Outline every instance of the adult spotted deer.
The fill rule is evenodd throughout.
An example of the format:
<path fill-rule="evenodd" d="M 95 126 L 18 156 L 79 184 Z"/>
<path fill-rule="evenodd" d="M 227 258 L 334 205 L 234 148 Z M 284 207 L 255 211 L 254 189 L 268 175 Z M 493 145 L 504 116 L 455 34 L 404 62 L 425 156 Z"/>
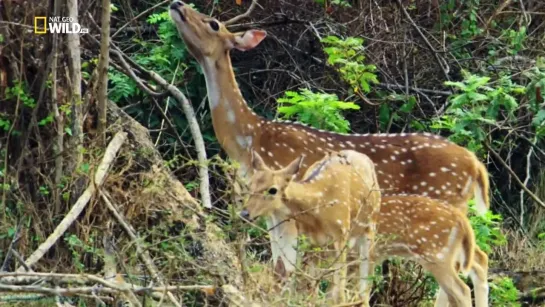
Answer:
<path fill-rule="evenodd" d="M 471 294 L 469 288 L 458 276 L 458 272 L 469 273 L 474 285 L 476 307 L 488 307 L 488 291 L 487 278 L 488 258 L 475 243 L 474 232 L 464 212 L 442 201 L 419 195 L 406 195 L 387 195 L 381 198 L 381 205 L 372 209 L 380 208 L 377 223 L 377 239 L 373 248 L 363 244 L 364 258 L 360 265 L 360 283 L 367 275 L 374 264 L 387 257 L 396 256 L 415 260 L 435 277 L 440 286 L 440 291 L 435 306 L 471 306 Z M 379 198 L 365 199 L 370 192 L 360 181 L 372 176 L 373 168 L 369 163 L 366 155 L 351 150 L 327 155 L 320 161 L 309 168 L 301 180 L 293 179 L 302 158 L 295 160 L 285 168 L 278 170 L 270 169 L 256 153 L 253 166 L 255 171 L 250 180 L 250 188 L 251 196 L 241 214 L 246 219 L 252 219 L 279 211 L 296 220 L 300 231 L 322 246 L 327 243 L 327 238 L 340 238 L 340 231 L 346 229 L 347 237 L 354 245 L 369 224 L 369 217 L 364 214 L 348 216 L 345 208 L 366 208 L 370 201 L 375 201 Z M 336 250 L 344 245 L 344 240 L 339 240 L 335 246 Z M 360 291 L 369 291 L 370 287 L 366 283 Z M 363 293 L 364 301 L 367 302 L 368 293 Z M 356 202 L 365 202 L 358 206 Z M 362 176 L 359 180 L 354 176 Z"/>
<path fill-rule="evenodd" d="M 455 207 L 465 208 L 467 202 L 475 193 L 477 206 L 481 213 L 489 207 L 488 190 L 488 174 L 484 166 L 473 153 L 438 136 L 427 134 L 402 133 L 398 134 L 340 134 L 314 129 L 298 123 L 269 120 L 256 114 L 249 108 L 241 94 L 234 76 L 229 54 L 232 49 L 244 51 L 256 47 L 266 36 L 266 31 L 252 30 L 232 34 L 226 27 L 233 19 L 223 24 L 216 19 L 197 12 L 182 1 L 174 1 L 170 7 L 170 14 L 189 51 L 202 67 L 205 77 L 213 125 L 217 139 L 230 158 L 240 164 L 242 177 L 246 179 L 253 173 L 250 163 L 252 149 L 259 152 L 267 164 L 277 168 L 283 167 L 304 153 L 306 157 L 301 166 L 301 175 L 314 162 L 321 159 L 327 150 L 353 149 L 369 156 L 375 164 L 379 183 L 384 193 L 412 193 L 443 200 Z M 282 222 L 287 218 L 280 212 L 273 212 L 266 221 L 270 230 L 272 256 L 276 268 L 283 267 L 288 272 L 293 271 L 296 257 L 297 230 L 293 221 Z M 278 267 L 280 258 L 283 265 Z"/>
<path fill-rule="evenodd" d="M 347 244 L 359 246 L 362 265 L 360 267 L 360 295 L 367 301 L 368 288 L 367 281 L 371 266 L 366 265 L 374 237 L 381 198 L 373 162 L 366 156 L 351 149 L 335 153 L 330 153 L 321 160 L 314 163 L 307 171 L 302 181 L 291 180 L 300 171 L 303 155 L 295 160 L 286 167 L 275 171 L 267 166 L 260 155 L 252 150 L 251 166 L 254 172 L 250 180 L 250 196 L 246 204 L 248 210 L 243 210 L 242 218 L 251 219 L 262 214 L 263 210 L 270 212 L 278 211 L 295 220 L 299 230 L 309 236 L 312 242 L 322 246 L 333 243 L 337 257 L 333 296 L 334 300 L 345 301 L 345 285 L 347 273 L 346 254 Z"/>

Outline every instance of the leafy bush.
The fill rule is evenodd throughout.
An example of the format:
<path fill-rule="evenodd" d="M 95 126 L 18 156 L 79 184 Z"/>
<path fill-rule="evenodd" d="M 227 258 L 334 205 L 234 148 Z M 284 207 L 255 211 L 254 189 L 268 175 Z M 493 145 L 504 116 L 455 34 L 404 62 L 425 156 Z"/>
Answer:
<path fill-rule="evenodd" d="M 507 241 L 500 228 L 503 217 L 499 214 L 494 214 L 491 210 L 487 211 L 485 215 L 481 216 L 474 214 L 476 209 L 474 209 L 474 202 L 473 199 L 470 203 L 470 210 L 471 214 L 470 219 L 471 224 L 475 232 L 476 239 L 476 243 L 484 252 L 489 253 L 491 252 L 493 247 L 504 245 Z"/>
<path fill-rule="evenodd" d="M 341 113 L 344 110 L 357 110 L 361 107 L 351 102 L 347 102 L 339 101 L 338 97 L 334 94 L 319 93 L 315 93 L 307 89 L 301 89 L 299 92 L 287 91 L 282 98 L 276 99 L 279 103 L 278 111 L 284 119 L 296 118 L 301 122 L 306 123 L 316 128 L 321 129 L 345 133 L 350 131 L 350 123 L 345 119 Z"/>
<path fill-rule="evenodd" d="M 521 305 L 518 301 L 519 291 L 515 286 L 512 279 L 508 277 L 504 277 L 493 282 L 489 284 L 490 286 L 490 292 L 489 294 L 491 306 L 521 307 Z"/>
<path fill-rule="evenodd" d="M 449 106 L 442 117 L 432 120 L 431 127 L 435 129 L 448 129 L 452 134 L 449 138 L 458 144 L 466 144 L 470 150 L 477 152 L 482 149 L 482 145 L 491 129 L 497 127 L 501 121 L 503 126 L 516 123 L 515 113 L 519 108 L 519 102 L 527 92 L 528 87 L 515 83 L 509 75 L 492 82 L 490 77 L 472 74 L 466 71 L 462 71 L 465 80 L 458 82 L 444 82 L 447 85 L 459 90 L 449 98 Z M 540 113 L 535 116 L 539 117 Z"/>
<path fill-rule="evenodd" d="M 353 92 L 358 94 L 361 90 L 365 93 L 369 93 L 371 89 L 371 83 L 378 83 L 377 75 L 375 73 L 376 69 L 376 65 L 367 65 L 363 63 L 365 59 L 363 43 L 365 41 L 361 38 L 349 37 L 343 40 L 335 36 L 328 36 L 321 40 L 325 46 L 324 51 L 328 56 L 328 63 L 336 67 L 344 80 L 349 83 Z"/>

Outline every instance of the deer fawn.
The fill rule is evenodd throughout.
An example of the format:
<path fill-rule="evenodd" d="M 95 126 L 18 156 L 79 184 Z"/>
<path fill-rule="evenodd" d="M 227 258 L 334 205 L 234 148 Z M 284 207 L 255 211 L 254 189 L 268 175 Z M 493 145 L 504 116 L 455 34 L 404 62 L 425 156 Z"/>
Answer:
<path fill-rule="evenodd" d="M 265 216 L 274 211 L 284 211 L 285 215 L 296 220 L 300 232 L 309 236 L 316 244 L 323 245 L 328 243 L 327 239 L 339 240 L 334 244 L 338 255 L 348 239 L 352 242 L 348 246 L 353 246 L 359 239 L 360 253 L 360 293 L 367 304 L 369 287 L 364 281 L 375 263 L 388 256 L 397 256 L 415 260 L 435 277 L 441 288 L 435 306 L 471 306 L 471 295 L 469 289 L 458 276 L 458 271 L 469 272 L 475 287 L 476 307 L 488 306 L 488 295 L 487 276 L 488 258 L 475 244 L 474 234 L 468 219 L 462 211 L 443 202 L 419 195 L 404 195 L 380 196 L 378 191 L 370 190 L 368 184 L 374 185 L 374 166 L 364 154 L 349 150 L 329 154 L 309 168 L 301 181 L 292 180 L 299 169 L 302 157 L 295 160 L 284 169 L 274 170 L 268 167 L 259 155 L 255 154 L 252 161 L 255 172 L 250 181 L 251 195 L 241 215 L 247 219 L 254 219 L 259 216 Z M 368 234 L 368 228 L 376 222 L 378 226 L 377 231 L 378 238 L 372 249 L 367 240 L 362 242 L 361 237 Z M 374 215 L 378 207 L 380 211 L 378 217 Z M 346 271 L 339 275 L 346 278 Z M 381 206 L 375 204 L 381 198 Z M 344 286 L 341 278 L 339 287 Z M 361 210 L 361 214 L 352 214 Z"/>
<path fill-rule="evenodd" d="M 401 193 L 412 193 L 446 201 L 454 207 L 465 208 L 467 202 L 475 193 L 477 206 L 481 213 L 489 208 L 488 174 L 484 165 L 469 151 L 443 138 L 429 134 L 402 133 L 398 134 L 339 134 L 311 128 L 299 123 L 269 120 L 254 113 L 249 107 L 242 96 L 235 78 L 229 54 L 230 49 L 249 50 L 257 46 L 266 36 L 266 32 L 261 30 L 250 30 L 233 34 L 225 27 L 241 16 L 236 17 L 223 24 L 213 18 L 197 12 L 182 1 L 174 1 L 170 6 L 170 15 L 189 51 L 202 67 L 205 77 L 213 125 L 217 139 L 231 160 L 237 161 L 241 166 L 240 176 L 247 181 L 253 170 L 250 164 L 252 150 L 260 153 L 268 166 L 282 168 L 301 155 L 305 156 L 298 179 L 311 164 L 321 159 L 326 151 L 351 149 L 368 155 L 375 164 L 378 180 L 384 194 Z M 273 211 L 267 218 L 267 225 L 270 230 L 271 246 L 275 268 L 282 267 L 288 272 L 293 271 L 296 258 L 297 229 L 293 221 L 278 223 L 287 219 L 281 211 Z M 278 266 L 280 259 L 283 265 Z"/>
<path fill-rule="evenodd" d="M 278 210 L 296 221 L 300 231 L 308 235 L 312 242 L 323 246 L 333 242 L 338 259 L 336 263 L 337 269 L 334 276 L 334 286 L 333 296 L 335 300 L 345 301 L 345 285 L 347 273 L 346 254 L 346 245 L 359 245 L 362 264 L 360 268 L 360 293 L 365 300 L 368 288 L 367 282 L 370 266 L 365 264 L 370 257 L 370 250 L 374 237 L 381 198 L 373 162 L 366 156 L 354 151 L 347 150 L 336 153 L 330 153 L 321 160 L 314 163 L 307 171 L 302 181 L 293 181 L 292 178 L 299 172 L 303 158 L 302 156 L 295 160 L 286 167 L 276 171 L 269 168 L 258 153 L 252 152 L 252 167 L 254 171 L 250 181 L 250 189 L 251 193 L 246 205 L 247 210 L 242 211 L 242 216 L 249 220 L 261 215 L 263 210 L 269 211 Z"/>

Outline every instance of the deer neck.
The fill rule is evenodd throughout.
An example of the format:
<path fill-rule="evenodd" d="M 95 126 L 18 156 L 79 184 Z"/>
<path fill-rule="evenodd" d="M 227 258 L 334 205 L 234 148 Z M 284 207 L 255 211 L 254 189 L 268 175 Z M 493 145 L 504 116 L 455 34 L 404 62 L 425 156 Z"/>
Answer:
<path fill-rule="evenodd" d="M 312 209 L 313 209 L 318 205 L 320 201 L 323 197 L 323 193 L 316 187 L 310 184 L 306 184 L 293 181 L 288 185 L 285 191 L 285 203 L 293 213 L 312 213 Z"/>
<path fill-rule="evenodd" d="M 246 169 L 249 163 L 250 150 L 256 141 L 257 133 L 264 120 L 261 118 L 250 109 L 243 98 L 236 81 L 228 52 L 225 52 L 219 59 L 215 60 L 205 58 L 201 64 L 205 77 L 209 102 L 215 134 L 221 146 L 227 153 L 230 159 L 237 161 Z"/>

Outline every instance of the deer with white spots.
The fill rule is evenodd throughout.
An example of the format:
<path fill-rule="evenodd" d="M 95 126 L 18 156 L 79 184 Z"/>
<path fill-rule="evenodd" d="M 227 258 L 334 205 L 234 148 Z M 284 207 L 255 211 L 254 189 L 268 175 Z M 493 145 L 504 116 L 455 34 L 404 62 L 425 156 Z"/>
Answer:
<path fill-rule="evenodd" d="M 301 181 L 292 180 L 300 171 L 303 155 L 281 170 L 274 170 L 268 167 L 258 153 L 252 152 L 251 165 L 254 171 L 250 181 L 250 196 L 246 204 L 246 209 L 241 212 L 242 217 L 249 220 L 278 211 L 295 220 L 299 231 L 307 235 L 314 244 L 322 246 L 333 244 L 336 254 L 333 297 L 335 301 L 345 302 L 345 286 L 347 274 L 346 253 L 347 245 L 359 246 L 361 264 L 360 269 L 360 294 L 368 303 L 370 289 L 368 285 L 368 278 L 374 268 L 367 264 L 374 239 L 381 196 L 373 163 L 366 155 L 350 150 L 329 153 L 321 160 L 316 162 L 309 168 Z"/>
<path fill-rule="evenodd" d="M 249 107 L 242 96 L 235 79 L 229 53 L 233 49 L 244 51 L 254 48 L 266 37 L 266 32 L 261 30 L 250 30 L 232 34 L 226 27 L 233 19 L 223 24 L 216 19 L 197 12 L 181 1 L 174 1 L 170 7 L 170 14 L 189 51 L 202 67 L 205 77 L 214 130 L 218 141 L 229 157 L 241 165 L 241 175 L 246 181 L 253 171 L 250 164 L 252 149 L 260 153 L 267 164 L 276 168 L 282 168 L 301 155 L 306 155 L 298 177 L 314 162 L 321 159 L 327 150 L 351 149 L 368 155 L 375 164 L 378 180 L 384 194 L 401 193 L 412 193 L 446 201 L 453 206 L 465 210 L 467 201 L 475 195 L 478 210 L 482 213 L 489 208 L 488 183 L 488 174 L 485 167 L 473 153 L 441 137 L 428 134 L 339 134 L 316 129 L 297 123 L 269 120 L 254 113 Z M 287 273 L 293 271 L 296 257 L 297 231 L 294 221 L 282 222 L 287 218 L 280 212 L 273 212 L 266 220 L 270 230 L 272 256 L 275 267 L 283 267 Z M 282 265 L 278 266 L 281 259 Z"/>
<path fill-rule="evenodd" d="M 279 211 L 296 221 L 299 231 L 321 246 L 330 242 L 326 239 L 336 240 L 335 249 L 339 255 L 348 239 L 350 248 L 359 245 L 360 285 L 360 294 L 368 304 L 370 287 L 365 281 L 376 263 L 380 263 L 384 258 L 395 256 L 413 260 L 420 264 L 435 277 L 440 286 L 435 306 L 471 307 L 471 295 L 469 287 L 458 277 L 458 272 L 469 273 L 474 286 L 476 307 L 488 307 L 488 286 L 487 282 L 488 258 L 475 243 L 474 232 L 464 212 L 442 201 L 419 195 L 402 195 L 380 196 L 367 188 L 365 182 L 372 182 L 373 168 L 366 155 L 352 151 L 343 151 L 329 154 L 309 168 L 301 180 L 293 180 L 303 157 L 295 160 L 284 169 L 272 171 L 256 153 L 254 160 L 255 173 L 250 180 L 251 196 L 241 214 L 243 218 L 250 220 Z M 377 227 L 375 244 L 371 246 L 361 236 L 367 234 L 367 227 L 376 223 Z M 363 214 L 349 215 L 348 212 L 358 212 L 361 207 Z M 381 206 L 368 206 L 375 203 L 381 197 Z M 370 212 L 374 213 L 379 208 L 379 215 L 368 216 Z M 346 270 L 342 262 L 347 259 L 343 255 L 340 265 Z M 345 279 L 346 271 L 339 275 Z M 344 282 L 339 287 L 344 290 Z M 373 198 L 366 199 L 366 195 Z"/>

